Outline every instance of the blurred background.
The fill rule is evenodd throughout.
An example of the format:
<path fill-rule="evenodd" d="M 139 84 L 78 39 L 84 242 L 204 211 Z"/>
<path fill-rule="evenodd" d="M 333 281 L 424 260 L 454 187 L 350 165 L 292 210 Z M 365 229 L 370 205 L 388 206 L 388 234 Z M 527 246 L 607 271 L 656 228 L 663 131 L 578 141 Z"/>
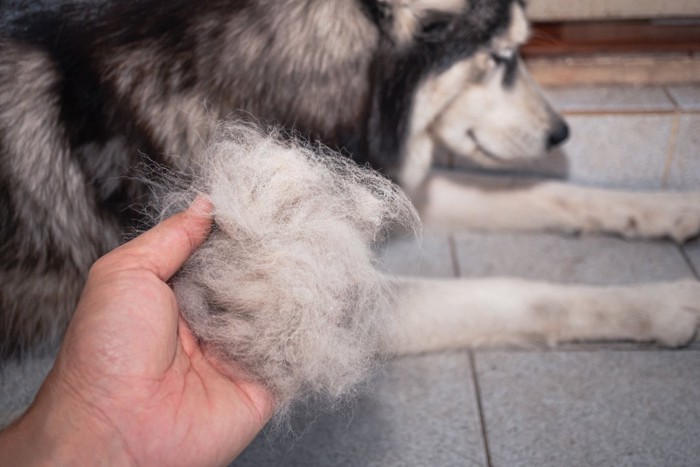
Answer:
<path fill-rule="evenodd" d="M 534 21 L 535 34 L 524 51 L 532 71 L 540 83 L 545 85 L 600 84 L 659 84 L 700 82 L 700 0 L 594 0 L 562 2 L 555 0 L 528 0 L 529 17 Z"/>

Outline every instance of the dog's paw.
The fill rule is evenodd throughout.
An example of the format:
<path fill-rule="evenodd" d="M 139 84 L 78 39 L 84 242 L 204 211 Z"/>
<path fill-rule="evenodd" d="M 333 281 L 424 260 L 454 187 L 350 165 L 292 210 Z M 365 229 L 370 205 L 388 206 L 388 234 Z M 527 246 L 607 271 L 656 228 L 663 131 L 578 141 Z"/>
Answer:
<path fill-rule="evenodd" d="M 623 210 L 620 214 L 619 234 L 629 238 L 669 238 L 681 243 L 697 236 L 700 232 L 700 193 L 694 192 L 692 193 L 675 193 L 641 194 L 633 198 L 614 209 L 618 208 Z"/>
<path fill-rule="evenodd" d="M 651 288 L 648 292 L 650 296 L 655 296 L 649 303 L 656 309 L 648 309 L 652 314 L 651 336 L 655 341 L 667 346 L 676 347 L 688 344 L 696 336 L 700 319 L 700 282 L 693 280 L 685 280 L 661 285 Z"/>

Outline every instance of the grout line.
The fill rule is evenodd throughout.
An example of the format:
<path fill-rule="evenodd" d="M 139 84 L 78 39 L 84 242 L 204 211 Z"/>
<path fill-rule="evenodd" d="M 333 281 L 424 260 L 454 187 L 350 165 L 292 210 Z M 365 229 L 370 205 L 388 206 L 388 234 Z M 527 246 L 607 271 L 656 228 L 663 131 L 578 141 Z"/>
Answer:
<path fill-rule="evenodd" d="M 666 346 L 655 342 L 647 341 L 642 342 L 628 341 L 579 341 L 577 342 L 565 342 L 557 344 L 553 346 L 538 345 L 526 346 L 506 345 L 486 347 L 479 348 L 479 351 L 484 353 L 495 352 L 501 352 L 527 354 L 535 353 L 540 354 L 567 353 L 595 353 L 603 351 L 608 352 L 666 352 L 673 353 L 687 351 L 700 351 L 700 348 L 694 347 L 683 347 L 679 348 Z"/>
<path fill-rule="evenodd" d="M 667 189 L 669 179 L 675 153 L 675 149 L 677 144 L 680 121 L 679 113 L 683 110 L 680 104 L 674 97 L 667 86 L 663 86 L 662 88 L 668 99 L 674 104 L 676 111 L 672 124 L 672 128 L 666 160 L 664 166 L 664 171 L 662 175 L 661 186 L 662 189 Z"/>
<path fill-rule="evenodd" d="M 682 108 L 679 102 L 673 97 L 672 93 L 668 90 L 668 85 L 666 85 L 662 87 L 666 95 L 669 99 L 674 105 L 677 110 L 678 111 L 682 111 Z"/>
<path fill-rule="evenodd" d="M 457 251 L 456 242 L 454 238 L 454 234 L 450 233 L 448 236 L 448 242 L 454 277 L 461 278 L 461 270 L 458 259 L 457 255 Z"/>
<path fill-rule="evenodd" d="M 683 245 L 677 245 L 677 247 L 686 264 L 695 278 L 696 280 L 700 280 L 700 272 L 696 269 L 687 252 Z"/>
<path fill-rule="evenodd" d="M 664 116 L 673 115 L 677 113 L 676 108 L 667 110 L 659 109 L 609 109 L 611 110 L 601 109 L 591 110 L 573 109 L 569 110 L 565 109 L 561 110 L 561 114 L 565 116 L 614 116 L 618 115 L 623 116 L 634 116 L 638 115 L 647 116 L 655 116 L 653 115 Z"/>
<path fill-rule="evenodd" d="M 478 379 L 474 353 L 471 349 L 467 351 L 471 368 L 472 382 L 474 388 L 477 405 L 477 410 L 482 437 L 484 453 L 485 454 L 487 466 L 491 467 L 492 463 L 484 415 L 481 391 Z"/>
<path fill-rule="evenodd" d="M 661 109 L 592 109 L 588 110 L 584 109 L 568 109 L 564 106 L 558 106 L 558 112 L 565 116 L 633 116 L 637 115 L 646 116 L 655 116 L 653 115 L 664 116 L 673 115 L 678 113 L 696 115 L 700 114 L 700 110 L 696 109 L 684 109 L 680 108 L 676 109 L 669 109 L 665 110 Z"/>
<path fill-rule="evenodd" d="M 679 133 L 680 121 L 680 112 L 676 111 L 673 117 L 671 132 L 668 143 L 664 167 L 661 180 L 661 189 L 667 189 L 673 163 Z"/>

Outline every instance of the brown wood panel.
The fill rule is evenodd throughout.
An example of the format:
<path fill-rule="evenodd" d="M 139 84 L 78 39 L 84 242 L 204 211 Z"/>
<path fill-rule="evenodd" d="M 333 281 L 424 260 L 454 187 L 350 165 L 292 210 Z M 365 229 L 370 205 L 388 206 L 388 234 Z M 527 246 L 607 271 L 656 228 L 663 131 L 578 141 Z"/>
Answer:
<path fill-rule="evenodd" d="M 532 39 L 523 49 L 523 55 L 528 56 L 567 55 L 578 54 L 656 52 L 700 52 L 700 18 L 696 19 L 632 21 L 602 21 L 534 23 Z"/>

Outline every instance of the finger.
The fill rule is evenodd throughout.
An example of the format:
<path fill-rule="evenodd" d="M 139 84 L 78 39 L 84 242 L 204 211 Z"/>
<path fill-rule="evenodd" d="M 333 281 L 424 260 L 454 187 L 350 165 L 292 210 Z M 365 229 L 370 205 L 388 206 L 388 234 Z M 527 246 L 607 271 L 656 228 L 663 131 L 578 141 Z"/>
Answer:
<path fill-rule="evenodd" d="M 105 262 L 115 262 L 119 268 L 134 268 L 145 269 L 154 273 L 163 281 L 167 281 L 205 240 L 211 228 L 211 217 L 212 205 L 206 198 L 197 197 L 188 209 L 167 219 L 148 231 L 114 250 L 104 257 Z"/>

